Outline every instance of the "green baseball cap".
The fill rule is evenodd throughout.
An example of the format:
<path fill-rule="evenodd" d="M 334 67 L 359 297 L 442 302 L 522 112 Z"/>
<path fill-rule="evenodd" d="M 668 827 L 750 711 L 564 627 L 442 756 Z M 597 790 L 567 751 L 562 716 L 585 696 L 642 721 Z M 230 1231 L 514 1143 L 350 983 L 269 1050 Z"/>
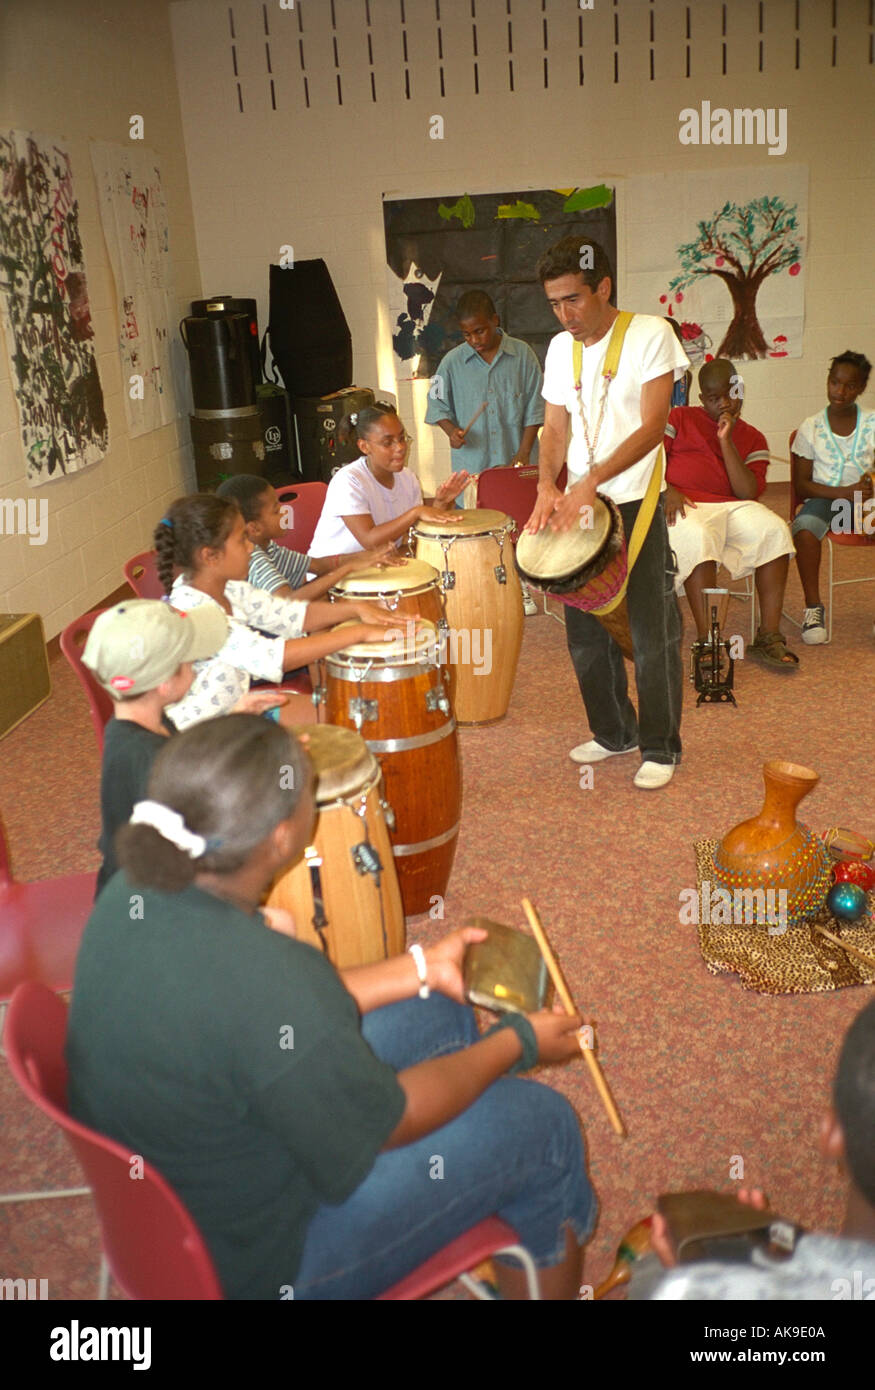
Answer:
<path fill-rule="evenodd" d="M 83 651 L 82 660 L 94 673 L 101 685 L 115 698 L 147 693 L 172 677 L 183 662 L 205 659 L 215 655 L 225 643 L 229 630 L 228 617 L 217 604 L 209 603 L 183 613 L 161 600 L 132 599 L 121 603 L 101 614 L 94 623 Z"/>

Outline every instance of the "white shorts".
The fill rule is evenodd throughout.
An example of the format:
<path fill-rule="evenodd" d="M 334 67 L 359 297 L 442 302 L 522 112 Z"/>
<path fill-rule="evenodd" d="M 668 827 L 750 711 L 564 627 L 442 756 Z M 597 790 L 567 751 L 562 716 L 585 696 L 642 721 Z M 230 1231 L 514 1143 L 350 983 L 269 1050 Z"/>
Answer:
<path fill-rule="evenodd" d="M 724 565 L 733 579 L 743 578 L 761 566 L 783 555 L 794 555 L 795 549 L 788 524 L 763 504 L 752 500 L 740 500 L 735 502 L 697 503 L 695 507 L 687 506 L 685 516 L 678 516 L 674 524 L 668 527 L 669 543 L 677 558 L 678 570 L 674 588 L 679 592 L 694 569 L 704 562 L 715 561 Z"/>

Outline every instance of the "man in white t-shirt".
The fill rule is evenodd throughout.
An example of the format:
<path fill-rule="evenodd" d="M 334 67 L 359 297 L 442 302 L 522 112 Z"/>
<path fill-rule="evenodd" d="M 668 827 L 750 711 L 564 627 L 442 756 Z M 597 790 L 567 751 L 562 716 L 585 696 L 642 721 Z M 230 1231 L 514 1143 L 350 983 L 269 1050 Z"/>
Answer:
<path fill-rule="evenodd" d="M 674 381 L 683 377 L 690 363 L 667 323 L 661 318 L 635 314 L 627 330 L 616 376 L 606 388 L 602 372 L 617 308 L 612 305 L 613 273 L 602 247 L 580 235 L 566 237 L 542 256 L 537 271 L 549 302 L 564 330 L 549 343 L 543 392 L 546 408 L 540 448 L 538 501 L 525 529 L 534 534 L 547 525 L 559 533 L 578 525 L 582 508 L 593 506 L 597 490 L 619 505 L 627 542 L 653 470 L 659 461 Z M 674 592 L 674 564 L 662 507 L 657 506 L 629 582 L 626 596 L 638 694 L 638 715 L 630 701 L 623 654 L 608 632 L 590 613 L 566 606 L 567 641 L 593 737 L 570 751 L 573 761 L 589 764 L 639 748 L 642 760 L 634 785 L 650 790 L 669 782 L 682 752 L 679 731 L 682 701 L 681 618 Z M 563 497 L 555 482 L 565 460 L 569 417 L 572 437 L 567 453 L 569 485 Z M 572 352 L 575 340 L 582 343 L 581 389 L 576 389 Z"/>

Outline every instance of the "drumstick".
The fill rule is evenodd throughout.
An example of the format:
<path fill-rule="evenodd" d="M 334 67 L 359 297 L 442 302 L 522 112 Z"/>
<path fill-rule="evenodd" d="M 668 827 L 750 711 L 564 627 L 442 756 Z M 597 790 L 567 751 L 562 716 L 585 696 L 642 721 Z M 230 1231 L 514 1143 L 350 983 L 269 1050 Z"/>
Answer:
<path fill-rule="evenodd" d="M 523 898 L 522 906 L 556 990 L 568 1014 L 573 1015 L 577 1012 L 569 990 L 534 907 L 528 899 Z M 578 1035 L 579 1045 L 615 1132 L 623 1138 L 625 1130 L 597 1059 L 592 1049 L 586 1046 L 583 1039 Z"/>
<path fill-rule="evenodd" d="M 488 402 L 484 401 L 475 413 L 465 428 L 462 432 L 463 437 L 466 435 L 476 421 L 487 407 Z"/>
<path fill-rule="evenodd" d="M 812 923 L 816 930 L 832 943 L 838 946 L 848 954 L 857 958 L 870 968 L 875 968 L 875 958 L 871 957 L 817 923 Z"/>

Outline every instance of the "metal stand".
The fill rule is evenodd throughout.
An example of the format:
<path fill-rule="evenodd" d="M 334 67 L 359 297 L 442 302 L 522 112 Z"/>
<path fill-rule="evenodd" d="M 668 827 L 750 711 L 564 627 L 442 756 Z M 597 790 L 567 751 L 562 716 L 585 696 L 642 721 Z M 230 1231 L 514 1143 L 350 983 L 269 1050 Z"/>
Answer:
<path fill-rule="evenodd" d="M 705 589 L 704 593 L 710 601 L 710 627 L 709 640 L 705 642 L 696 641 L 692 649 L 690 678 L 698 692 L 697 707 L 704 703 L 728 703 L 737 704 L 733 693 L 734 677 L 734 658 L 731 654 L 729 643 L 721 639 L 717 598 L 728 595 L 728 589 Z"/>

